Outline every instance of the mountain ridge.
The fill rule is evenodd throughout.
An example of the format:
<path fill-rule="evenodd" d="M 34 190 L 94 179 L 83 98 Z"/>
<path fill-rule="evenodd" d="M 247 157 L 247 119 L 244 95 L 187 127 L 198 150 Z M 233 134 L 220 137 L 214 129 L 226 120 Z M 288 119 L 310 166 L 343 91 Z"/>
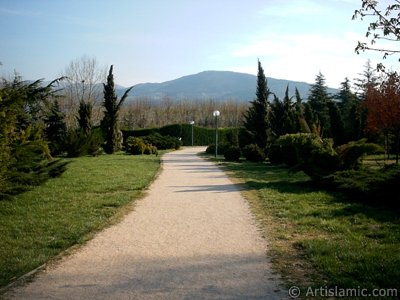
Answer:
<path fill-rule="evenodd" d="M 256 94 L 257 76 L 251 74 L 228 71 L 216 71 L 210 70 L 201 72 L 196 74 L 186 75 L 179 78 L 158 83 L 141 83 L 136 85 L 131 92 L 127 100 L 130 101 L 140 98 L 145 98 L 153 100 L 161 100 L 165 98 L 169 98 L 181 100 L 186 99 L 207 99 L 240 101 L 249 101 L 254 100 Z M 303 99 L 307 98 L 312 84 L 304 82 L 267 77 L 267 83 L 270 90 L 279 98 L 283 98 L 287 87 L 289 84 L 289 95 L 294 96 L 296 87 Z M 122 94 L 126 88 L 118 86 L 117 93 Z M 338 89 L 328 88 L 328 93 L 337 93 Z"/>

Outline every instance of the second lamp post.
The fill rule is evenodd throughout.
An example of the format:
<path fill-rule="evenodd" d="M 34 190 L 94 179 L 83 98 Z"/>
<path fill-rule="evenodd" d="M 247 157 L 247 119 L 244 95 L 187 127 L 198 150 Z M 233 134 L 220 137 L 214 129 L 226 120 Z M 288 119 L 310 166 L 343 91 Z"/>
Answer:
<path fill-rule="evenodd" d="M 218 117 L 220 116 L 220 112 L 217 110 L 216 109 L 213 113 L 213 115 L 215 119 L 215 157 L 217 157 L 218 151 Z"/>

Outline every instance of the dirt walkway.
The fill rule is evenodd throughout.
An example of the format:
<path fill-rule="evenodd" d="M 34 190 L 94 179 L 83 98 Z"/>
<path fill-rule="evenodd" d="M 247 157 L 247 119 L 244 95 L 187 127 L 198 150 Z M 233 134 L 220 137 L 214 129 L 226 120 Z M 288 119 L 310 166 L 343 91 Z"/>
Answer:
<path fill-rule="evenodd" d="M 163 158 L 163 170 L 157 180 L 152 184 L 146 197 L 138 202 L 133 212 L 126 216 L 122 222 L 103 231 L 74 254 L 66 257 L 37 275 L 32 283 L 9 292 L 6 298 L 17 299 L 277 299 L 286 298 L 286 294 L 279 285 L 279 279 L 271 272 L 270 265 L 265 255 L 266 247 L 265 241 L 261 238 L 246 202 L 224 173 L 213 164 L 195 156 L 205 148 L 194 147 L 166 154 Z"/>

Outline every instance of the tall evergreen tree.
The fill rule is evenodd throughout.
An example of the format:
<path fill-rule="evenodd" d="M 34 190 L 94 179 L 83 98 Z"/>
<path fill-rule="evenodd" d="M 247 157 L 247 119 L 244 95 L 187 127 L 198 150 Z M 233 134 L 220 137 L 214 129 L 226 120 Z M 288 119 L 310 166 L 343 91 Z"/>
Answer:
<path fill-rule="evenodd" d="M 258 69 L 257 82 L 256 99 L 250 102 L 251 105 L 245 114 L 245 118 L 244 125 L 245 127 L 252 137 L 253 141 L 261 148 L 265 149 L 270 139 L 270 104 L 268 99 L 272 93 L 269 89 L 267 85 L 267 80 L 265 76 L 264 71 L 259 60 L 258 62 Z"/>
<path fill-rule="evenodd" d="M 270 124 L 271 130 L 274 136 L 277 137 L 284 134 L 283 117 L 284 119 L 284 107 L 283 103 L 278 97 L 274 97 L 274 98 L 270 106 L 271 107 L 270 118 Z"/>
<path fill-rule="evenodd" d="M 51 106 L 50 111 L 45 120 L 45 128 L 44 132 L 46 139 L 49 143 L 49 148 L 52 155 L 58 155 L 62 153 L 65 149 L 65 144 L 66 140 L 67 132 L 66 124 L 64 119 L 65 115 L 61 110 L 59 104 L 56 99 Z"/>
<path fill-rule="evenodd" d="M 355 120 L 357 121 L 354 128 L 355 140 L 366 137 L 367 119 L 367 114 L 368 114 L 365 103 L 367 98 L 368 90 L 371 88 L 377 88 L 379 84 L 378 75 L 377 77 L 376 71 L 371 65 L 370 59 L 368 60 L 364 66 L 364 70 L 359 76 L 359 77 L 354 79 L 354 86 L 356 90 L 356 94 L 359 100 L 359 104 L 357 108 L 353 108 L 352 115 L 356 115 L 357 117 Z"/>
<path fill-rule="evenodd" d="M 119 101 L 117 96 L 115 92 L 113 71 L 113 67 L 111 64 L 107 78 L 107 83 L 103 84 L 104 88 L 104 98 L 103 107 L 105 107 L 104 116 L 102 120 L 101 125 L 105 139 L 104 149 L 106 153 L 111 154 L 119 149 L 119 139 L 118 116 L 118 112 L 129 93 L 133 87 L 128 88 L 123 95 Z"/>
<path fill-rule="evenodd" d="M 273 132 L 275 136 L 280 136 L 285 134 L 297 132 L 296 127 L 296 115 L 295 108 L 289 96 L 289 86 L 287 86 L 284 98 L 281 102 L 276 96 L 271 105 L 271 117 L 270 119 L 272 132 Z"/>
<path fill-rule="evenodd" d="M 333 100 L 329 100 L 327 103 L 329 115 L 330 117 L 330 123 L 332 128 L 331 132 L 335 147 L 343 144 L 345 140 L 344 133 L 345 135 L 344 129 L 344 125 L 341 113 L 337 105 Z"/>
<path fill-rule="evenodd" d="M 329 111 L 327 103 L 330 98 L 328 94 L 326 85 L 325 84 L 325 79 L 324 75 L 320 72 L 316 77 L 315 83 L 312 86 L 310 90 L 310 94 L 308 98 L 308 102 L 321 128 L 321 135 L 324 137 L 331 137 L 331 128 L 329 115 Z"/>
<path fill-rule="evenodd" d="M 79 105 L 78 114 L 77 118 L 79 129 L 83 134 L 87 136 L 90 134 L 92 126 L 92 120 L 91 122 L 92 117 L 92 113 L 93 105 L 89 102 L 85 102 L 82 100 Z"/>
<path fill-rule="evenodd" d="M 369 59 L 364 66 L 364 69 L 362 73 L 357 75 L 359 75 L 359 77 L 354 79 L 354 84 L 356 91 L 356 95 L 361 99 L 359 100 L 363 101 L 366 99 L 368 89 L 370 86 L 374 88 L 378 86 L 378 77 L 375 70 L 371 65 L 371 61 Z"/>
<path fill-rule="evenodd" d="M 360 117 L 357 113 L 360 105 L 360 101 L 356 94 L 352 92 L 351 87 L 350 81 L 347 77 L 341 84 L 339 92 L 335 97 L 339 102 L 338 105 L 342 116 L 344 128 L 344 136 L 343 134 L 344 141 L 358 140 L 360 138 L 359 133 L 360 121 Z"/>

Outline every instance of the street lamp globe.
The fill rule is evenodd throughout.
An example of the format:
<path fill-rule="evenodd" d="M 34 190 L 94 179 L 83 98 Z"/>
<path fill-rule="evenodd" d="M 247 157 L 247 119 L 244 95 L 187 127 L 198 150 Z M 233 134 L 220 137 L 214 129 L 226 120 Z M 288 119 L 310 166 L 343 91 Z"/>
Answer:
<path fill-rule="evenodd" d="M 216 117 L 220 116 L 220 111 L 216 110 L 213 112 L 213 116 Z"/>

